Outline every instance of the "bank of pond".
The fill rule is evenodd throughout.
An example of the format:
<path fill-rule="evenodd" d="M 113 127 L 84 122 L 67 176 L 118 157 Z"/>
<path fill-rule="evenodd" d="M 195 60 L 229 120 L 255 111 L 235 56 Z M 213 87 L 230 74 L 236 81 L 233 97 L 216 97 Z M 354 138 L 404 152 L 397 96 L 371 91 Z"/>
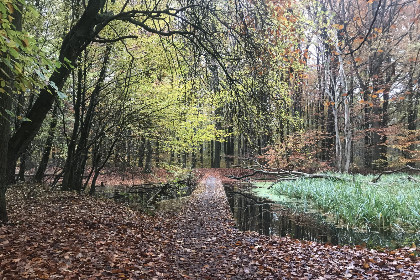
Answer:
<path fill-rule="evenodd" d="M 225 189 L 232 212 L 239 229 L 255 231 L 261 234 L 285 236 L 306 240 L 342 245 L 361 245 L 373 248 L 394 248 L 420 245 L 420 177 L 401 173 L 381 176 L 373 175 L 351 175 L 333 174 L 334 178 L 338 176 L 344 180 L 304 178 L 274 182 L 251 182 L 225 185 Z"/>

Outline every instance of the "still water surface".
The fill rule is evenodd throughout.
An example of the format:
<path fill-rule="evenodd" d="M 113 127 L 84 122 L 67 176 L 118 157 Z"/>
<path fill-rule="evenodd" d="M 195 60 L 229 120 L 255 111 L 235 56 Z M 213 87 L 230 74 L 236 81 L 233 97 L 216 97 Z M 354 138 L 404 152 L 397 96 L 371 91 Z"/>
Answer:
<path fill-rule="evenodd" d="M 359 232 L 349 228 L 343 228 L 329 222 L 315 209 L 308 206 L 306 202 L 286 197 L 275 202 L 270 201 L 264 198 L 255 195 L 256 188 L 249 184 L 243 184 L 239 185 L 225 185 L 225 190 L 229 204 L 238 228 L 244 231 L 253 231 L 263 234 L 268 235 L 289 236 L 298 239 L 329 243 L 336 245 L 365 245 L 369 247 L 386 247 L 391 248 L 402 247 L 410 244 L 414 241 L 418 246 L 420 238 L 419 234 L 411 234 L 391 232 Z"/>

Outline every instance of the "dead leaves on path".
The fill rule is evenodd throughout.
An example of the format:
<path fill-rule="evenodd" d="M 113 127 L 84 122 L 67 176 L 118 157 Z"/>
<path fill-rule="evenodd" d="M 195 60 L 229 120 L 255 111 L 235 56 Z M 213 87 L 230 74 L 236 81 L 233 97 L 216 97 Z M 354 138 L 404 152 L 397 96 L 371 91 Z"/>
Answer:
<path fill-rule="evenodd" d="M 144 215 L 109 201 L 63 193 L 44 194 L 35 199 L 14 201 L 10 205 L 11 220 L 14 224 L 0 228 L 0 279 L 418 279 L 420 263 L 418 257 L 413 256 L 414 249 L 406 249 L 383 253 L 366 249 L 323 245 L 313 242 L 304 242 L 287 238 L 268 237 L 248 232 L 242 233 L 235 229 L 220 182 L 216 180 L 210 180 L 207 187 L 201 187 L 191 198 L 186 206 L 178 213 L 150 216 Z"/>

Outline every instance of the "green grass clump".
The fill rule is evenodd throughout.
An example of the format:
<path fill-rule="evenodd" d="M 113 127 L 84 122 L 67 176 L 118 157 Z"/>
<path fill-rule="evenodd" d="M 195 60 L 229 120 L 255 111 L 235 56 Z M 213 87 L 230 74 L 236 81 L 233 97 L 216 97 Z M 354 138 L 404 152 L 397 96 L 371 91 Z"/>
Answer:
<path fill-rule="evenodd" d="M 372 183 L 372 180 L 378 176 L 372 175 L 365 176 L 363 175 L 333 174 L 347 180 L 345 181 L 336 181 L 325 179 L 299 179 L 295 181 L 287 181 L 281 182 L 273 186 L 275 194 L 288 196 L 311 201 L 323 212 L 334 216 L 337 222 L 343 223 L 349 226 L 369 230 L 374 230 L 419 231 L 420 227 L 420 176 L 410 176 L 400 173 L 398 174 L 383 175 L 377 183 Z"/>

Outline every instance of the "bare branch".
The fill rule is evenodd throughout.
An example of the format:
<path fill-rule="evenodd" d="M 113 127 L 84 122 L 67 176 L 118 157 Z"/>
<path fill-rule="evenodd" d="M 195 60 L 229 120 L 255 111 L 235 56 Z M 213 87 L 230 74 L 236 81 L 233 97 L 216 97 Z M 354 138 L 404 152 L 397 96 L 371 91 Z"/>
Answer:
<path fill-rule="evenodd" d="M 102 38 L 98 36 L 97 35 L 97 39 L 93 39 L 92 42 L 103 43 L 112 43 L 120 41 L 127 39 L 137 39 L 138 37 L 139 36 L 131 35 L 126 35 L 128 36 L 123 36 L 116 38 L 112 39 L 108 39 Z"/>
<path fill-rule="evenodd" d="M 377 9 L 376 10 L 374 17 L 368 30 L 368 31 L 365 36 L 363 40 L 358 47 L 353 50 L 349 51 L 350 52 L 343 54 L 346 55 L 350 55 L 356 52 L 357 51 L 364 45 L 372 31 L 378 15 L 379 13 L 380 7 L 381 9 L 382 0 L 379 0 Z"/>
<path fill-rule="evenodd" d="M 412 167 L 408 165 L 404 167 L 396 170 L 391 170 L 385 171 L 379 174 L 379 176 L 375 178 L 370 182 L 375 183 L 377 183 L 381 177 L 383 175 L 387 174 L 391 174 L 400 172 L 409 170 L 417 172 L 420 172 L 420 169 Z M 409 179 L 414 179 L 412 180 L 416 181 L 413 177 L 409 176 Z"/>

